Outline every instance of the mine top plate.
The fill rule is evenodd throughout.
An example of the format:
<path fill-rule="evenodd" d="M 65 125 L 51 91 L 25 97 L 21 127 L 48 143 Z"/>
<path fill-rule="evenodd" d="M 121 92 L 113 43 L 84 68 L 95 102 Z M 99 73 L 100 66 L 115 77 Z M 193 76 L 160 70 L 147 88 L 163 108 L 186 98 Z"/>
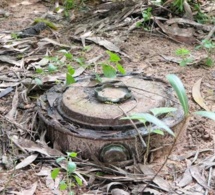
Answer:
<path fill-rule="evenodd" d="M 169 106 L 171 98 L 168 92 L 168 88 L 166 84 L 162 82 L 151 80 L 146 80 L 140 77 L 128 76 L 124 76 L 122 77 L 118 77 L 114 80 L 106 81 L 100 84 L 93 85 L 90 79 L 88 80 L 80 81 L 70 86 L 63 94 L 58 103 L 58 112 L 66 119 L 72 122 L 88 127 L 95 129 L 100 128 L 111 129 L 109 130 L 125 128 L 131 126 L 130 120 L 120 120 L 121 117 L 125 116 L 125 112 L 128 115 L 132 114 L 149 112 L 149 110 L 153 108 L 164 107 Z"/>

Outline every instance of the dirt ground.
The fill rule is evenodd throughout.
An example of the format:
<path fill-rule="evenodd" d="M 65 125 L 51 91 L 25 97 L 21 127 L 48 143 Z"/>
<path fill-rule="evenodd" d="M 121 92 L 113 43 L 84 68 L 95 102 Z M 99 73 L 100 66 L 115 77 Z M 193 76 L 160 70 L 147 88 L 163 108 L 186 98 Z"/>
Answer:
<path fill-rule="evenodd" d="M 60 14 L 53 14 L 53 3 L 46 1 L 30 0 L 26 1 L 18 0 L 6 1 L 0 0 L 0 37 L 1 41 L 0 55 L 6 55 L 20 63 L 19 65 L 0 59 L 0 87 L 1 91 L 12 86 L 12 92 L 0 97 L 0 146 L 0 194 L 7 194 L 69 194 L 57 189 L 61 179 L 66 178 L 63 173 L 54 182 L 51 178 L 50 171 L 56 167 L 55 158 L 35 150 L 29 151 L 20 146 L 16 138 L 29 140 L 35 143 L 39 138 L 34 129 L 34 124 L 36 116 L 36 100 L 48 87 L 38 90 L 32 90 L 30 86 L 23 83 L 24 79 L 38 77 L 32 63 L 41 60 L 46 54 L 56 56 L 61 46 L 54 44 L 44 47 L 39 45 L 40 41 L 46 37 L 59 43 L 72 46 L 70 52 L 75 56 L 83 56 L 86 61 L 105 53 L 106 49 L 96 44 L 86 42 L 86 46 L 91 46 L 90 51 L 83 52 L 81 41 L 76 39 L 77 25 L 90 23 L 91 17 L 85 18 L 84 13 L 88 14 L 85 8 L 72 12 L 68 20 L 64 20 Z M 95 173 L 103 171 L 101 167 L 95 167 L 83 160 L 77 161 L 77 170 L 85 178 L 87 185 L 73 187 L 74 194 L 114 194 L 113 189 L 118 190 L 115 194 L 159 194 L 215 194 L 215 172 L 214 168 L 215 158 L 215 122 L 204 118 L 193 116 L 186 130 L 178 142 L 164 167 L 158 174 L 157 179 L 148 186 L 146 192 L 141 192 L 148 180 L 143 178 L 148 176 L 144 169 L 156 172 L 163 163 L 169 148 L 163 146 L 159 149 L 151 152 L 149 162 L 146 166 L 140 163 L 133 164 L 122 168 L 107 171 L 101 177 Z M 187 44 L 171 38 L 158 30 L 152 31 L 145 31 L 141 28 L 135 29 L 129 33 L 125 33 L 127 26 L 104 32 L 98 34 L 115 44 L 120 48 L 122 63 L 127 72 L 138 71 L 150 76 L 165 79 L 167 74 L 176 74 L 182 81 L 188 94 L 190 108 L 190 112 L 203 110 L 199 104 L 194 101 L 192 91 L 197 81 L 201 79 L 201 87 L 195 90 L 199 91 L 209 111 L 215 112 L 215 66 L 207 67 L 200 63 L 192 64 L 182 67 L 173 60 L 177 58 L 175 51 L 180 48 L 186 48 L 197 61 L 208 54 L 204 49 L 196 49 L 196 44 Z M 43 17 L 47 13 L 56 17 L 52 20 L 59 27 L 57 30 L 49 29 L 30 39 L 26 38 L 26 43 L 18 44 L 21 39 L 9 40 L 10 33 L 18 32 L 31 26 L 36 18 Z M 59 79 L 67 71 L 63 69 L 50 77 L 46 84 L 50 87 L 55 84 L 55 78 Z M 28 157 L 31 158 L 20 168 L 14 169 L 15 165 Z M 12 48 L 5 49 L 4 45 L 6 41 L 16 45 Z M 93 70 L 89 68 L 85 70 L 84 75 L 90 74 Z M 18 53 L 30 45 L 31 49 L 22 53 Z M 93 2 L 87 6 L 93 9 Z M 47 80 L 47 75 L 40 75 Z M 215 59 L 214 52 L 211 58 Z M 128 173 L 123 175 L 123 170 Z M 14 59 L 15 55 L 20 57 Z M 169 61 L 170 57 L 175 58 Z M 37 155 L 35 159 L 33 155 Z M 86 166 L 82 165 L 86 162 Z"/>

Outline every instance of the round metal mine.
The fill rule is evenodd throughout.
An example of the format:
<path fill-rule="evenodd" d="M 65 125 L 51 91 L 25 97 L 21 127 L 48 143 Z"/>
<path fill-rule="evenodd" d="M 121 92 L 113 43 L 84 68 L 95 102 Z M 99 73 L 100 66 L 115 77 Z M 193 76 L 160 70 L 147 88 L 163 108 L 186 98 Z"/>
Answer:
<path fill-rule="evenodd" d="M 39 117 L 40 121 L 39 126 L 40 129 L 46 129 L 48 138 L 61 150 L 74 151 L 79 152 L 85 158 L 97 159 L 109 163 L 129 160 L 135 156 L 140 157 L 144 153 L 145 149 L 138 136 L 146 136 L 148 132 L 140 122 L 134 121 L 140 132 L 140 135 L 129 120 L 120 120 L 124 116 L 140 113 L 149 113 L 151 108 L 168 107 L 176 107 L 178 110 L 171 115 L 163 116 L 162 120 L 170 127 L 174 126 L 181 121 L 183 117 L 183 113 L 181 108 L 172 94 L 172 90 L 165 83 L 158 79 L 146 77 L 139 75 L 128 75 L 126 76 L 119 76 L 114 79 L 102 78 L 103 82 L 98 83 L 91 78 L 85 78 L 72 85 L 65 90 L 61 86 L 56 86 L 52 88 L 43 95 L 38 102 L 39 104 Z"/>

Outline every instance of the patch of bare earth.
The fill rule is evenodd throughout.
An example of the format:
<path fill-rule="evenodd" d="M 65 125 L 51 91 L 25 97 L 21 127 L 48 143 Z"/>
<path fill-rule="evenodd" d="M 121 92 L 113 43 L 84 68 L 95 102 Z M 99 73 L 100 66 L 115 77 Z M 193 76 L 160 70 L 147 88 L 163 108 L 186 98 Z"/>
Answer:
<path fill-rule="evenodd" d="M 132 194 L 141 194 L 146 184 L 151 183 L 146 189 L 153 194 L 207 194 L 214 194 L 215 176 L 214 164 L 215 160 L 215 121 L 195 116 L 191 118 L 190 123 L 177 142 L 167 162 L 154 181 L 150 182 L 151 178 L 159 169 L 165 160 L 173 142 L 173 138 L 167 135 L 163 137 L 157 135 L 151 142 L 151 149 L 147 166 L 140 162 L 117 169 L 107 169 L 102 166 L 93 165 L 87 160 L 77 159 L 78 172 L 83 175 L 88 185 L 78 186 L 73 188 L 76 194 L 107 194 L 107 189 L 120 188 Z M 69 194 L 58 189 L 60 180 L 65 179 L 65 174 L 54 180 L 50 177 L 51 170 L 57 166 L 55 159 L 59 156 L 55 150 L 49 150 L 34 128 L 34 124 L 36 120 L 36 100 L 47 88 L 36 88 L 22 82 L 28 78 L 35 79 L 35 67 L 30 62 L 36 62 L 33 58 L 18 67 L 13 64 L 1 61 L 0 86 L 1 91 L 9 87 L 13 87 L 13 91 L 0 98 L 0 143 L 1 147 L 0 154 L 0 192 L 4 194 Z M 191 112 L 203 109 L 193 100 L 192 93 L 193 86 L 202 77 L 200 90 L 205 103 L 210 111 L 215 112 L 215 68 L 203 66 L 199 63 L 181 68 L 178 63 L 170 61 L 170 57 L 176 58 L 175 51 L 179 48 L 186 48 L 190 50 L 193 57 L 199 59 L 207 54 L 202 50 L 196 50 L 194 45 L 189 45 L 165 38 L 164 34 L 145 32 L 141 29 L 136 29 L 128 34 L 123 32 L 125 28 L 107 33 L 101 33 L 100 36 L 118 45 L 121 52 L 126 53 L 127 57 L 121 53 L 123 67 L 129 72 L 135 71 L 166 80 L 166 74 L 175 74 L 181 78 L 188 94 Z M 84 57 L 86 61 L 102 54 L 101 60 L 105 60 L 106 49 L 95 44 L 86 42 L 91 48 L 88 52 L 83 52 L 80 39 L 75 41 L 74 29 L 67 28 L 73 23 L 73 19 L 64 26 L 58 21 L 59 31 L 48 30 L 45 34 L 25 40 L 34 41 L 30 44 L 30 49 L 21 54 L 27 59 L 33 55 L 39 61 L 47 54 L 59 55 L 60 46 L 52 43 L 46 45 L 41 49 L 39 43 L 42 38 L 50 38 L 62 44 L 75 46 L 70 50 L 73 55 Z M 42 16 L 54 8 L 51 4 L 38 1 L 29 1 L 16 0 L 8 2 L 2 2 L 2 9 L 9 13 L 6 17 L 0 18 L 0 32 L 10 31 L 9 33 L 27 28 L 33 23 L 35 18 Z M 56 83 L 45 74 L 44 82 L 49 88 Z M 30 160 L 20 168 L 14 169 L 16 165 L 30 156 Z M 60 80 L 66 72 L 57 72 L 55 77 Z M 92 73 L 94 69 L 85 70 L 84 74 Z M 28 139 L 32 147 L 25 147 Z M 77 17 L 73 24 L 79 23 Z M 22 44 L 18 49 L 26 48 Z M 19 141 L 22 137 L 23 146 Z M 180 131 L 180 125 L 175 131 Z M 35 160 L 33 154 L 37 154 Z M 209 182 L 211 187 L 207 186 Z"/>

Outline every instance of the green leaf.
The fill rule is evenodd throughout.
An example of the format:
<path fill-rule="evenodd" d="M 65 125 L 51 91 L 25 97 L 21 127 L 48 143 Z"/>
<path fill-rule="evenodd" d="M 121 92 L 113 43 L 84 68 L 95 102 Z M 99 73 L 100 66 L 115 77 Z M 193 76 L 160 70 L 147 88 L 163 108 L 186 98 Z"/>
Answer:
<path fill-rule="evenodd" d="M 70 53 L 65 53 L 64 56 L 65 56 L 67 60 L 72 60 L 73 59 L 73 55 Z"/>
<path fill-rule="evenodd" d="M 76 164 L 74 162 L 70 161 L 69 161 L 67 165 L 67 170 L 69 173 L 73 173 L 76 169 Z"/>
<path fill-rule="evenodd" d="M 116 71 L 113 67 L 109 65 L 103 64 L 102 66 L 103 72 L 105 76 L 105 77 L 112 78 L 116 77 Z"/>
<path fill-rule="evenodd" d="M 102 172 L 96 172 L 96 176 L 103 176 L 106 175 Z"/>
<path fill-rule="evenodd" d="M 179 48 L 181 49 L 177 49 L 175 53 L 178 57 L 179 56 L 184 57 L 189 55 L 190 53 L 190 51 L 189 50 L 184 48 Z"/>
<path fill-rule="evenodd" d="M 43 85 L 43 83 L 41 79 L 37 78 L 34 79 L 35 84 L 39 86 Z"/>
<path fill-rule="evenodd" d="M 144 22 L 146 22 L 150 20 L 151 18 L 151 14 L 152 16 L 151 12 L 152 8 L 150 7 L 148 8 L 142 12 L 142 16 L 144 20 Z"/>
<path fill-rule="evenodd" d="M 215 44 L 210 40 L 208 40 L 204 39 L 203 41 L 202 39 L 202 44 L 206 49 L 210 49 L 215 48 Z"/>
<path fill-rule="evenodd" d="M 59 185 L 59 189 L 62 190 L 62 191 L 67 189 L 67 183 L 66 185 L 65 181 L 61 181 Z"/>
<path fill-rule="evenodd" d="M 187 95 L 184 87 L 182 82 L 181 81 L 177 76 L 173 74 L 169 74 L 168 76 L 167 74 L 167 79 L 175 91 L 180 102 L 183 108 L 185 116 L 188 116 L 189 112 L 189 108 Z"/>
<path fill-rule="evenodd" d="M 204 117 L 211 119 L 215 121 L 215 113 L 214 112 L 204 111 L 198 111 L 193 113 L 201 116 Z"/>
<path fill-rule="evenodd" d="M 118 62 L 122 59 L 119 57 L 120 56 L 110 51 L 106 51 L 109 56 L 110 63 L 111 62 Z"/>
<path fill-rule="evenodd" d="M 41 74 L 44 72 L 42 68 L 36 68 L 36 73 Z"/>
<path fill-rule="evenodd" d="M 70 157 L 74 158 L 77 157 L 77 153 L 75 152 L 67 152 L 67 156 Z"/>
<path fill-rule="evenodd" d="M 69 73 L 67 73 L 66 76 L 66 85 L 69 85 L 75 83 L 75 80 L 73 76 Z"/>
<path fill-rule="evenodd" d="M 161 107 L 159 108 L 154 108 L 149 110 L 154 114 L 152 115 L 157 116 L 162 114 L 165 114 L 170 112 L 174 112 L 178 109 L 171 107 Z"/>
<path fill-rule="evenodd" d="M 56 159 L 56 162 L 59 163 L 67 158 L 63 157 L 60 157 Z"/>
<path fill-rule="evenodd" d="M 85 62 L 86 61 L 82 58 L 75 58 L 74 61 L 75 61 L 82 66 L 84 66 Z"/>
<path fill-rule="evenodd" d="M 118 63 L 117 62 L 116 68 L 117 66 L 117 69 L 120 73 L 124 75 L 125 73 L 126 75 L 126 72 L 122 65 Z"/>
<path fill-rule="evenodd" d="M 156 117 L 150 114 L 146 113 L 141 113 L 139 114 L 132 115 L 129 117 L 124 117 L 121 119 L 130 119 L 143 120 L 143 119 L 154 124 L 160 128 L 164 129 L 167 132 L 173 136 L 175 136 L 175 135 L 171 129 L 162 121 L 160 120 Z"/>
<path fill-rule="evenodd" d="M 54 168 L 51 173 L 51 177 L 52 179 L 56 179 L 56 178 L 59 174 L 60 168 Z"/>
<path fill-rule="evenodd" d="M 75 72 L 75 71 L 71 65 L 68 65 L 67 68 L 67 73 L 71 74 L 72 76 Z"/>
<path fill-rule="evenodd" d="M 71 85 L 69 84 L 75 83 L 75 80 L 73 76 L 72 76 L 75 72 L 75 71 L 72 66 L 68 65 L 67 67 L 66 80 L 66 85 Z"/>
<path fill-rule="evenodd" d="M 48 70 L 49 72 L 53 72 L 57 70 L 57 67 L 51 63 L 48 65 Z"/>
<path fill-rule="evenodd" d="M 93 48 L 90 46 L 85 46 L 83 49 L 84 51 L 88 52 Z"/>
<path fill-rule="evenodd" d="M 96 73 L 95 72 L 96 79 L 98 82 L 102 82 L 102 78 Z"/>
<path fill-rule="evenodd" d="M 206 60 L 205 64 L 210 67 L 214 65 L 214 63 L 213 59 L 208 57 Z"/>
<path fill-rule="evenodd" d="M 78 185 L 81 186 L 83 185 L 82 179 L 75 175 L 74 176 L 74 177 Z"/>
<path fill-rule="evenodd" d="M 193 62 L 193 59 L 189 58 L 184 58 L 186 59 L 181 60 L 179 65 L 183 67 L 192 62 Z"/>
<path fill-rule="evenodd" d="M 154 129 L 153 131 L 152 129 L 152 133 L 155 133 L 160 135 L 164 135 L 164 132 L 162 130 L 158 129 Z"/>

